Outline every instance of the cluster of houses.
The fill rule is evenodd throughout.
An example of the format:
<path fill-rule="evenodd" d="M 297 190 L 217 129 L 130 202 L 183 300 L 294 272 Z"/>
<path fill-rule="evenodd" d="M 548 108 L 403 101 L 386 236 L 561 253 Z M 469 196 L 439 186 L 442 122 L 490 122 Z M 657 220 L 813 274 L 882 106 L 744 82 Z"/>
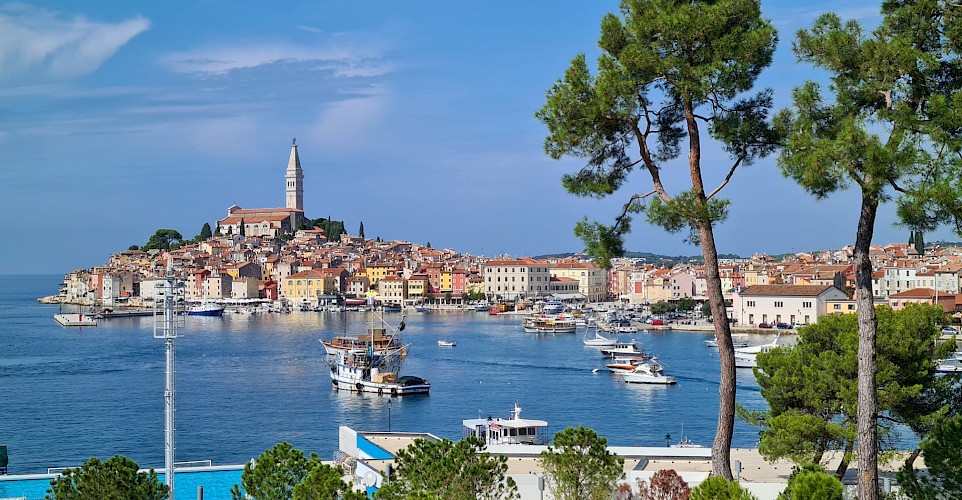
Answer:
<path fill-rule="evenodd" d="M 188 300 L 264 299 L 274 301 L 283 300 L 294 306 L 315 306 L 375 295 L 380 302 L 403 305 L 440 300 L 456 303 L 471 298 L 495 301 L 563 300 L 570 302 L 599 302 L 612 299 L 628 305 L 673 302 L 686 297 L 701 301 L 706 299 L 707 280 L 703 265 L 656 266 L 639 259 L 615 259 L 608 271 L 585 259 L 575 257 L 552 259 L 512 258 L 487 258 L 401 241 L 383 242 L 345 234 L 330 242 L 321 229 L 299 230 L 291 241 L 268 236 L 220 235 L 167 252 L 129 250 L 111 256 L 107 265 L 74 271 L 65 277 L 58 299 L 67 303 L 144 306 L 152 303 L 155 277 L 170 256 L 176 270 L 186 282 Z M 812 254 L 801 253 L 776 259 L 765 255 L 720 262 L 721 285 L 729 304 L 730 319 L 742 326 L 813 323 L 822 315 L 855 313 L 852 247 Z M 962 314 L 962 247 L 933 248 L 924 256 L 905 243 L 872 248 L 875 301 L 899 309 L 910 303 L 940 304 L 958 319 Z"/>

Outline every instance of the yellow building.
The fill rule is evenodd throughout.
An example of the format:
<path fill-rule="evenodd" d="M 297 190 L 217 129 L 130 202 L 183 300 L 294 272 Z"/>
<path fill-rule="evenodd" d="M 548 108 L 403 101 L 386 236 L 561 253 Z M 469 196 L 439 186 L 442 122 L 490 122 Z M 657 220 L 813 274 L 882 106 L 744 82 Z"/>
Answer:
<path fill-rule="evenodd" d="M 578 292 L 584 296 L 585 300 L 592 302 L 600 302 L 605 300 L 607 295 L 607 272 L 594 263 L 578 262 L 567 262 L 551 264 L 550 269 L 550 276 L 560 278 L 571 278 L 577 280 L 578 284 Z"/>
<path fill-rule="evenodd" d="M 366 267 L 365 274 L 369 279 L 372 286 L 377 286 L 380 280 L 390 276 L 396 276 L 400 274 L 401 268 L 396 263 L 377 262 Z"/>
<path fill-rule="evenodd" d="M 285 278 L 284 293 L 286 298 L 296 303 L 312 302 L 316 302 L 320 296 L 337 294 L 336 279 L 329 274 L 312 269 L 293 274 Z"/>
<path fill-rule="evenodd" d="M 431 291 L 429 279 L 426 275 L 414 275 L 407 280 L 407 299 L 424 299 Z"/>

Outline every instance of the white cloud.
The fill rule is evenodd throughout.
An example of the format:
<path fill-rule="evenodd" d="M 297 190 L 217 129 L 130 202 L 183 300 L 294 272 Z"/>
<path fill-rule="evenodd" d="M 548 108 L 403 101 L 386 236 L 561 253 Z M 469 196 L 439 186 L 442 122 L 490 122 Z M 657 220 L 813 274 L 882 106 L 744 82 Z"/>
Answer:
<path fill-rule="evenodd" d="M 383 75 L 393 71 L 391 65 L 381 60 L 381 52 L 376 46 L 365 46 L 342 40 L 338 43 L 329 42 L 322 45 L 308 47 L 284 42 L 251 42 L 200 48 L 168 56 L 163 62 L 174 72 L 201 75 L 222 75 L 238 70 L 249 69 L 276 63 L 292 63 L 309 64 L 314 70 L 333 70 L 335 75 L 347 77 L 361 76 L 366 77 Z"/>
<path fill-rule="evenodd" d="M 150 22 L 146 19 L 139 17 L 116 23 L 104 23 L 91 21 L 81 16 L 67 17 L 55 12 L 20 4 L 0 5 L 0 67 L 4 67 L 3 78 L 8 80 L 28 73 L 37 72 L 46 78 L 67 79 L 88 74 L 96 70 L 130 40 L 150 28 Z"/>

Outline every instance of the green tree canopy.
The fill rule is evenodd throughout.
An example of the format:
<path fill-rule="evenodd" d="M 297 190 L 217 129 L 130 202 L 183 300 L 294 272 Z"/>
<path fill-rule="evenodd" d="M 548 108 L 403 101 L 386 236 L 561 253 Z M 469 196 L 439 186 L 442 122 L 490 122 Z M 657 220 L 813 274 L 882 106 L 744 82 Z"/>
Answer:
<path fill-rule="evenodd" d="M 807 464 L 791 472 L 786 489 L 778 496 L 777 500 L 843 500 L 843 486 L 838 478 L 829 474 L 818 464 Z"/>
<path fill-rule="evenodd" d="M 691 311 L 696 307 L 696 303 L 693 298 L 687 297 L 681 297 L 677 302 L 676 306 L 677 310 L 684 311 Z"/>
<path fill-rule="evenodd" d="M 140 248 L 145 251 L 150 250 L 169 250 L 174 242 L 178 242 L 183 240 L 183 236 L 177 231 L 173 229 L 158 229 L 150 238 L 148 242 Z"/>
<path fill-rule="evenodd" d="M 596 74 L 592 74 L 584 53 L 575 57 L 562 77 L 547 92 L 546 103 L 535 115 L 549 127 L 544 150 L 554 159 L 570 156 L 584 160 L 584 166 L 576 173 L 563 176 L 562 183 L 568 191 L 579 196 L 603 198 L 627 189 L 626 200 L 613 225 L 583 220 L 574 229 L 601 267 L 609 267 L 611 257 L 624 255 L 624 235 L 630 231 L 631 215 L 644 212 L 648 221 L 673 233 L 686 230 L 689 241 L 700 243 L 706 268 L 707 295 L 712 306 L 721 362 L 719 418 L 713 449 L 713 472 L 731 478 L 730 450 L 734 421 L 735 397 L 734 355 L 721 287 L 713 224 L 726 218 L 729 202 L 717 196 L 739 168 L 771 153 L 780 141 L 766 121 L 772 104 L 770 91 L 751 93 L 760 71 L 770 64 L 777 40 L 775 28 L 761 16 L 759 0 L 621 0 L 620 15 L 608 14 L 602 20 Z M 671 193 L 661 179 L 662 171 L 682 155 L 684 144 L 685 159 L 676 163 L 690 175 L 690 189 Z M 711 171 L 702 171 L 702 140 L 713 139 L 730 155 L 730 161 L 713 161 Z M 628 178 L 636 168 L 642 171 L 643 183 L 628 189 Z"/>
<path fill-rule="evenodd" d="M 711 476 L 692 489 L 689 498 L 691 500 L 757 500 L 757 498 L 748 491 L 740 486 L 738 482 L 734 481 L 730 481 L 718 476 Z"/>
<path fill-rule="evenodd" d="M 292 500 L 319 500 L 323 499 L 338 500 L 367 500 L 367 494 L 354 490 L 351 486 L 342 480 L 342 473 L 340 469 L 324 464 L 314 466 L 303 480 L 294 486 Z"/>
<path fill-rule="evenodd" d="M 45 498 L 53 500 L 92 500 L 115 499 L 162 500 L 167 497 L 168 487 L 160 481 L 157 475 L 153 470 L 143 473 L 138 473 L 139 466 L 131 459 L 121 456 L 115 456 L 103 462 L 96 457 L 91 458 L 78 469 L 65 469 L 60 476 L 52 480 Z"/>
<path fill-rule="evenodd" d="M 858 318 L 854 315 L 830 315 L 821 317 L 817 323 L 800 329 L 796 345 L 758 354 L 755 376 L 770 410 L 763 412 L 745 413 L 746 417 L 762 425 L 759 452 L 768 459 L 789 458 L 800 464 L 821 461 L 826 450 L 843 450 L 843 457 L 836 474 L 843 475 L 855 449 L 858 395 L 857 382 L 858 360 Z M 937 345 L 939 325 L 946 319 L 940 306 L 910 305 L 898 312 L 886 306 L 878 307 L 878 385 L 884 388 L 879 397 L 879 407 L 886 417 L 885 424 L 879 426 L 880 438 L 891 448 L 895 443 L 887 443 L 893 423 L 905 424 L 920 432 L 945 414 L 945 401 L 932 400 L 926 388 L 936 385 L 935 361 L 953 348 L 947 344 Z"/>
<path fill-rule="evenodd" d="M 231 490 L 232 500 L 243 500 L 249 497 L 255 500 L 289 500 L 293 498 L 295 487 L 299 484 L 310 474 L 312 470 L 322 465 L 320 460 L 314 452 L 308 457 L 301 451 L 293 447 L 290 443 L 282 442 L 261 453 L 253 463 L 246 464 L 241 476 L 241 486 L 235 484 Z"/>
<path fill-rule="evenodd" d="M 676 305 L 669 303 L 665 301 L 658 301 L 650 306 L 651 313 L 657 315 L 663 315 L 669 312 L 672 312 L 676 310 Z"/>
<path fill-rule="evenodd" d="M 363 239 L 365 238 L 365 234 L 363 221 L 361 221 L 359 227 L 358 236 Z"/>
<path fill-rule="evenodd" d="M 553 443 L 547 450 L 542 452 L 539 460 L 545 472 L 547 486 L 557 500 L 608 500 L 616 488 L 616 482 L 623 474 L 624 459 L 607 451 L 607 439 L 598 435 L 591 429 L 579 426 L 578 428 L 568 428 L 554 435 Z"/>
<path fill-rule="evenodd" d="M 494 499 L 511 499 L 518 498 L 516 485 L 512 479 L 506 476 L 507 458 L 503 456 L 495 456 L 483 451 L 483 444 L 478 438 L 470 437 L 455 443 L 448 440 L 431 441 L 424 439 L 417 439 L 405 449 L 398 452 L 394 471 L 390 481 L 376 492 L 376 498 L 381 499 L 435 498 L 455 500 Z"/>

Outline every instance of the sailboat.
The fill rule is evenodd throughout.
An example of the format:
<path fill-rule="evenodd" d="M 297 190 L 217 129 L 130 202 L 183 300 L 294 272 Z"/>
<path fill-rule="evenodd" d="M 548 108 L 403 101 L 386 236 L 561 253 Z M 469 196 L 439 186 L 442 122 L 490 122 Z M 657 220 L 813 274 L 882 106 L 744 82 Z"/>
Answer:
<path fill-rule="evenodd" d="M 588 325 L 590 326 L 586 326 L 583 342 L 585 346 L 594 347 L 613 347 L 618 342 L 617 339 L 609 338 L 603 336 L 599 334 L 596 327 Z M 594 332 L 593 336 L 589 337 L 589 331 Z"/>

